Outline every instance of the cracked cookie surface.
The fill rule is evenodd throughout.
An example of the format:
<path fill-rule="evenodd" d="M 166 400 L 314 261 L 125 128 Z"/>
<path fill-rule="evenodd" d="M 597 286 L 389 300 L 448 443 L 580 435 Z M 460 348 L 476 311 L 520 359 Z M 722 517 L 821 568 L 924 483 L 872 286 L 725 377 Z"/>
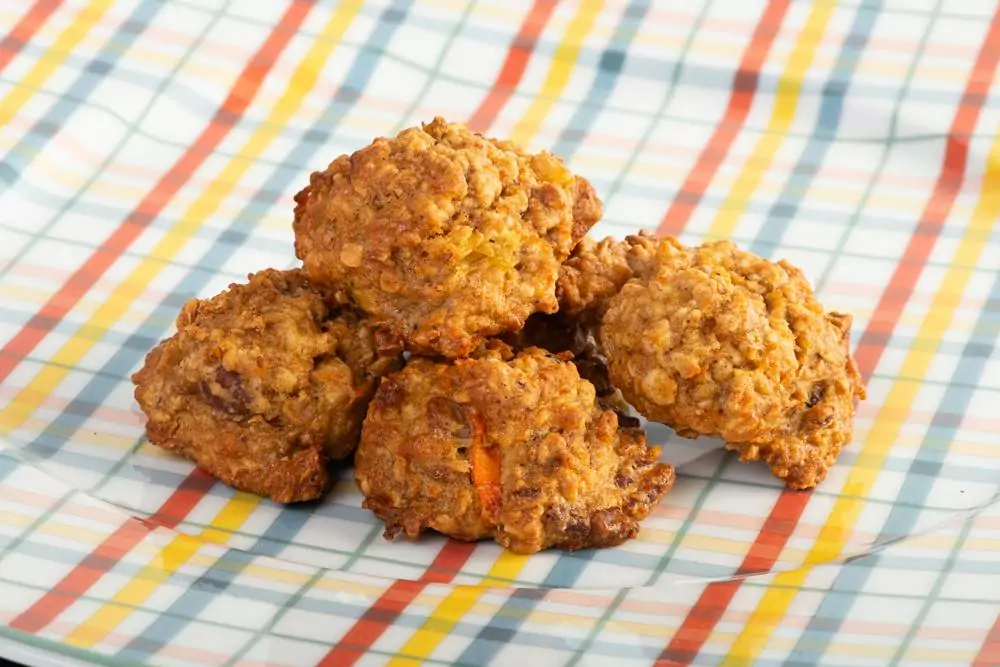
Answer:
<path fill-rule="evenodd" d="M 411 360 L 404 370 L 384 380 L 371 405 L 356 457 L 356 475 L 368 508 L 385 521 L 387 537 L 401 531 L 412 539 L 428 528 L 465 541 L 492 538 L 513 551 L 528 554 L 552 547 L 576 549 L 617 545 L 637 535 L 640 522 L 673 484 L 674 472 L 670 465 L 658 462 L 659 448 L 649 446 L 641 429 L 620 428 L 615 413 L 598 408 L 593 386 L 579 377 L 573 364 L 534 347 L 515 354 L 490 349 L 474 358 L 445 362 L 422 359 Z"/>
<path fill-rule="evenodd" d="M 559 303 L 559 313 L 570 318 L 585 316 L 600 319 L 610 298 L 617 294 L 628 281 L 634 278 L 645 279 L 656 269 L 655 259 L 659 246 L 664 244 L 680 247 L 678 242 L 671 237 L 656 238 L 649 232 L 644 231 L 621 239 L 610 237 L 598 240 L 586 235 L 576 246 L 570 256 L 560 269 L 557 285 L 557 296 Z"/>
<path fill-rule="evenodd" d="M 821 481 L 852 433 L 855 399 L 865 395 L 849 346 L 850 316 L 824 312 L 801 272 L 785 262 L 774 263 L 738 249 L 729 242 L 712 242 L 691 249 L 672 242 L 657 245 L 653 265 L 644 278 L 634 278 L 609 300 L 600 327 L 600 341 L 607 356 L 610 380 L 645 417 L 665 423 L 686 437 L 719 436 L 746 461 L 763 460 L 792 488 L 809 488 Z"/>
<path fill-rule="evenodd" d="M 347 458 L 354 450 L 368 403 L 381 375 L 399 367 L 401 359 L 376 352 L 373 331 L 351 312 L 329 308 L 323 297 L 298 270 L 282 271 L 268 269 L 210 299 L 194 299 L 185 304 L 177 319 L 177 332 L 150 351 L 142 368 L 133 375 L 136 399 L 146 416 L 149 442 L 187 458 L 228 485 L 284 503 L 318 498 L 328 483 L 327 461 Z"/>
<path fill-rule="evenodd" d="M 418 354 L 463 357 L 472 352 L 486 337 L 518 329 L 532 313 L 556 311 L 555 284 L 559 268 L 577 242 L 601 216 L 601 204 L 588 181 L 570 173 L 559 159 L 547 153 L 529 154 L 510 142 L 484 138 L 461 124 L 436 119 L 431 123 L 408 129 L 393 138 L 380 138 L 357 152 L 337 158 L 324 171 L 311 174 L 310 184 L 297 194 L 294 224 L 296 252 L 311 278 L 339 292 L 373 319 L 386 346 L 397 345 Z"/>

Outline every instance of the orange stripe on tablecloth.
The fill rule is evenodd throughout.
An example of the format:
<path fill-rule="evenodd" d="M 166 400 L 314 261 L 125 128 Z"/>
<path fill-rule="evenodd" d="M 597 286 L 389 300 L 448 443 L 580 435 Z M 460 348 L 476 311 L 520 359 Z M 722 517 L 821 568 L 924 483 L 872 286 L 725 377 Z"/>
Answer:
<path fill-rule="evenodd" d="M 172 528 L 179 524 L 196 505 L 215 482 L 211 477 L 199 471 L 195 471 L 184 480 L 155 514 L 147 520 L 130 518 L 103 541 L 48 592 L 35 602 L 31 607 L 14 618 L 9 625 L 14 629 L 29 633 L 36 633 L 48 625 L 82 595 L 88 591 L 98 580 L 126 555 L 147 535 L 158 526 Z"/>
<path fill-rule="evenodd" d="M 6 378 L 18 362 L 16 357 L 28 354 L 135 239 L 149 221 L 157 215 L 241 117 L 258 91 L 268 73 L 305 20 L 313 3 L 299 0 L 291 4 L 245 69 L 241 72 L 220 109 L 206 128 L 102 247 L 78 270 L 17 335 L 0 352 L 0 381 Z M 211 487 L 213 479 L 196 469 L 186 478 L 148 521 L 130 520 L 104 541 L 53 588 L 27 610 L 14 619 L 10 626 L 26 632 L 37 632 L 53 620 L 158 525 L 172 528 L 182 521 Z"/>
<path fill-rule="evenodd" d="M 696 656 L 728 607 L 739 588 L 740 579 L 721 582 L 714 582 L 708 585 L 688 613 L 677 632 L 656 662 L 656 667 L 680 664 L 689 664 Z M 808 500 L 808 494 L 800 493 L 791 495 L 789 502 L 772 512 L 764 524 L 759 537 L 751 547 L 737 571 L 736 577 L 770 571 L 795 528 Z"/>
<path fill-rule="evenodd" d="M 994 20 L 969 79 L 947 140 L 943 167 L 932 196 L 916 229 L 910 239 L 895 272 L 880 299 L 859 344 L 856 359 L 866 378 L 873 372 L 916 285 L 963 182 L 968 157 L 969 139 L 975 128 L 1000 55 L 1000 21 Z"/>
<path fill-rule="evenodd" d="M 740 130 L 751 109 L 758 82 L 760 69 L 774 41 L 789 6 L 789 0 L 771 0 L 755 29 L 752 37 L 739 65 L 728 104 L 722 119 L 663 217 L 658 228 L 658 234 L 676 235 L 681 232 L 714 176 Z"/>
<path fill-rule="evenodd" d="M 0 42 L 0 70 L 4 69 L 30 40 L 47 19 L 61 6 L 63 0 L 37 0 L 28 12 L 24 14 L 14 27 Z"/>
<path fill-rule="evenodd" d="M 981 648 L 976 657 L 973 663 L 973 667 L 995 667 L 1000 665 L 1000 616 L 998 616 L 992 627 L 986 637 Z"/>
<path fill-rule="evenodd" d="M 984 41 L 966 85 L 962 100 L 949 131 L 942 167 L 933 192 L 919 223 L 871 317 L 856 355 L 860 371 L 866 379 L 874 372 L 905 306 L 912 294 L 935 242 L 953 205 L 964 178 L 968 155 L 968 141 L 975 128 L 1000 56 L 1000 22 L 994 21 Z M 739 580 L 718 584 L 711 584 L 689 613 L 676 637 L 662 654 L 660 665 L 671 664 L 677 657 L 692 656 L 698 652 L 727 608 L 740 584 Z M 775 550 L 766 570 L 772 566 L 800 519 L 811 496 L 810 492 L 796 492 L 784 488 L 751 548 L 751 554 L 763 544 Z M 719 590 L 708 593 L 713 586 Z"/>
<path fill-rule="evenodd" d="M 61 287 L 51 296 L 37 313 L 0 350 L 0 383 L 6 379 L 24 356 L 29 354 L 94 285 L 170 201 L 240 119 L 259 89 L 265 77 L 304 20 L 313 3 L 302 0 L 293 2 L 248 65 L 240 74 L 225 100 L 208 125 L 178 160 L 111 235 Z"/>
<path fill-rule="evenodd" d="M 369 650 L 387 628 L 392 625 L 424 588 L 428 584 L 450 582 L 461 569 L 474 550 L 476 544 L 452 540 L 448 540 L 420 580 L 400 580 L 391 584 L 386 590 L 364 613 L 319 663 L 317 667 L 350 667 Z"/>
<path fill-rule="evenodd" d="M 555 0 L 536 0 L 530 11 L 526 16 L 508 52 L 500 72 L 491 89 L 472 116 L 468 123 L 471 129 L 478 132 L 486 131 L 515 91 L 525 71 L 538 39 L 549 19 L 556 5 Z"/>
<path fill-rule="evenodd" d="M 760 69 L 777 35 L 789 5 L 786 0 L 774 0 L 766 8 L 741 59 L 727 108 L 723 117 L 661 221 L 657 233 L 678 235 L 686 224 L 736 137 L 749 113 L 755 94 Z M 698 653 L 738 588 L 737 582 L 718 582 L 708 586 L 688 613 L 677 633 L 655 664 L 662 666 L 688 662 Z M 779 540 L 781 533 L 776 531 L 768 542 L 752 546 L 741 564 L 739 572 L 769 570 L 791 532 L 789 529 L 769 560 L 760 555 L 763 546 Z"/>

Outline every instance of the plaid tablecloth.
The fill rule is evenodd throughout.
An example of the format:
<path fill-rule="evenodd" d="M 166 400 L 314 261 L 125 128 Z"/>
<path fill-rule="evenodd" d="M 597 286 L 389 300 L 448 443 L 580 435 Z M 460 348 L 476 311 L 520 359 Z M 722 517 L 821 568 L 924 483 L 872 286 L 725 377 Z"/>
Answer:
<path fill-rule="evenodd" d="M 1000 226 L 1000 101 L 996 82 L 1000 40 L 996 3 L 976 0 L 815 1 L 667 0 L 336 2 L 237 0 L 0 0 L 0 512 L 0 647 L 26 644 L 98 664 L 392 665 L 951 664 L 1000 665 Z M 661 428 L 651 434 L 680 466 L 679 483 L 636 540 L 616 550 L 517 557 L 486 544 L 474 546 L 432 538 L 414 544 L 385 542 L 344 472 L 328 502 L 286 509 L 230 490 L 146 444 L 128 378 L 189 297 L 210 294 L 264 266 L 292 267 L 291 197 L 312 171 L 372 140 L 436 115 L 468 121 L 474 129 L 554 151 L 594 183 L 607 209 L 596 236 L 651 228 L 694 242 L 727 236 L 753 252 L 801 265 L 828 307 L 855 315 L 854 346 L 870 392 L 858 415 L 856 437 L 824 485 L 813 493 L 787 493 L 760 467 L 738 465 L 714 443 L 678 441 Z"/>

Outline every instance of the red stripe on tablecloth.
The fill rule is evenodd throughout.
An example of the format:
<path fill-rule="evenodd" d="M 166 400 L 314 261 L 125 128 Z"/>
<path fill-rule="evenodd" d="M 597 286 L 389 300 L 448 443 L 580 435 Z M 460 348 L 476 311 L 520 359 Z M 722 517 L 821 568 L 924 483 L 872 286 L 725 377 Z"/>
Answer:
<path fill-rule="evenodd" d="M 296 0 L 291 5 L 247 66 L 240 74 L 225 100 L 208 125 L 137 206 L 93 254 L 67 280 L 0 351 L 0 382 L 4 381 L 25 356 L 29 354 L 93 286 L 171 200 L 241 118 L 260 87 L 267 74 L 303 22 L 312 5 L 312 1 Z"/>
<path fill-rule="evenodd" d="M 449 540 L 444 546 L 426 574 L 417 581 L 397 581 L 392 584 L 355 623 L 318 664 L 325 667 L 351 667 L 397 619 L 428 583 L 447 583 L 458 573 L 474 549 L 474 545 Z M 538 39 L 555 7 L 554 0 L 536 0 L 523 22 L 509 49 L 501 70 L 493 86 L 472 116 L 468 124 L 475 131 L 486 131 L 509 99 L 523 76 Z"/>
<path fill-rule="evenodd" d="M 555 0 L 536 0 L 530 11 L 526 16 L 512 43 L 500 72 L 491 89 L 471 118 L 468 124 L 472 130 L 479 132 L 486 131 L 512 95 L 523 76 L 538 39 L 549 19 L 556 5 Z"/>
<path fill-rule="evenodd" d="M 1000 615 L 987 635 L 979 652 L 973 663 L 973 667 L 995 667 L 1000 666 Z"/>
<path fill-rule="evenodd" d="M 861 339 L 856 356 L 859 367 L 867 380 L 875 369 L 905 306 L 912 294 L 964 180 L 968 159 L 969 141 L 975 129 L 1000 57 L 1000 10 L 997 12 L 976 59 L 947 139 L 943 166 L 931 198 L 885 290 Z"/>
<path fill-rule="evenodd" d="M 319 663 L 317 667 L 350 667 L 370 649 L 388 627 L 392 626 L 406 608 L 429 583 L 449 583 L 461 569 L 474 550 L 476 544 L 448 540 L 423 576 L 418 580 L 396 581 L 373 603 Z"/>
<path fill-rule="evenodd" d="M 742 57 L 724 115 L 662 219 L 658 228 L 658 234 L 676 235 L 681 232 L 714 176 L 743 125 L 752 106 L 758 82 L 760 69 L 778 33 L 789 6 L 789 0 L 772 0 L 765 10 Z"/>
<path fill-rule="evenodd" d="M 721 582 L 713 582 L 707 586 L 656 663 L 656 667 L 677 664 L 688 664 L 697 656 L 708 637 L 731 602 L 740 585 L 740 579 Z M 760 535 L 746 555 L 737 572 L 737 577 L 770 571 L 792 533 L 810 497 L 804 493 L 791 493 L 786 503 L 777 505 L 763 526 Z"/>
<path fill-rule="evenodd" d="M 86 593 L 96 582 L 128 553 L 150 532 L 158 526 L 173 528 L 192 510 L 215 481 L 207 474 L 197 471 L 184 480 L 155 514 L 147 520 L 131 518 L 105 539 L 61 580 L 30 607 L 12 620 L 9 626 L 22 632 L 36 633 L 45 627 L 82 595 Z"/>
<path fill-rule="evenodd" d="M 23 15 L 14 27 L 0 42 L 0 70 L 4 69 L 9 63 L 31 39 L 38 30 L 62 3 L 62 0 L 38 0 L 27 13 Z"/>
<path fill-rule="evenodd" d="M 948 135 L 942 167 L 933 192 L 919 223 L 879 301 L 864 333 L 856 356 L 861 373 L 867 380 L 877 366 L 905 305 L 911 297 L 926 262 L 951 210 L 964 178 L 968 156 L 968 143 L 977 123 L 1000 57 L 1000 10 L 998 10 L 979 52 Z M 740 584 L 737 580 L 710 585 L 686 617 L 678 633 L 661 655 L 659 664 L 664 665 L 677 661 L 679 657 L 696 655 L 727 608 Z M 764 547 L 774 552 L 759 561 L 755 571 L 767 571 L 772 567 L 788 538 L 794 530 L 812 494 L 808 492 L 796 492 L 784 489 L 762 527 L 747 557 Z"/>
<path fill-rule="evenodd" d="M 135 239 L 149 221 L 157 215 L 239 120 L 260 88 L 266 76 L 303 23 L 313 3 L 297 0 L 291 4 L 234 84 L 222 106 L 202 133 L 107 240 L 0 352 L 0 381 L 6 378 L 17 363 L 17 359 L 29 353 Z M 136 545 L 157 525 L 172 528 L 182 521 L 214 483 L 205 473 L 195 470 L 180 484 L 149 521 L 130 520 L 100 544 L 50 591 L 12 621 L 11 627 L 27 632 L 37 632 L 50 623 L 78 597 L 84 593 Z"/>

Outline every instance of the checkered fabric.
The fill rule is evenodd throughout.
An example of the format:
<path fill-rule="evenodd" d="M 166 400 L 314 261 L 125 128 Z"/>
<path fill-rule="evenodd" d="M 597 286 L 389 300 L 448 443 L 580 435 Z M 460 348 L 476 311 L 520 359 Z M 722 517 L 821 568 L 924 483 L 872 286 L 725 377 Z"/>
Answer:
<path fill-rule="evenodd" d="M 0 0 L 0 496 L 0 641 L 31 645 L 96 664 L 255 665 L 848 665 L 1000 664 L 1000 227 L 999 20 L 995 3 L 975 0 L 862 0 L 858 1 L 652 0 L 380 0 Z M 827 307 L 855 315 L 854 346 L 870 392 L 858 414 L 855 439 L 821 488 L 809 494 L 784 491 L 762 466 L 741 466 L 715 443 L 679 441 L 663 428 L 650 431 L 681 471 L 675 488 L 635 540 L 616 549 L 523 556 L 433 537 L 413 543 L 384 541 L 346 471 L 321 505 L 286 508 L 231 490 L 147 444 L 129 378 L 190 297 L 211 295 L 260 267 L 292 267 L 291 196 L 332 158 L 437 115 L 468 122 L 475 130 L 551 150 L 592 181 L 606 205 L 596 236 L 653 228 L 691 242 L 726 237 L 759 254 L 802 266 Z"/>

